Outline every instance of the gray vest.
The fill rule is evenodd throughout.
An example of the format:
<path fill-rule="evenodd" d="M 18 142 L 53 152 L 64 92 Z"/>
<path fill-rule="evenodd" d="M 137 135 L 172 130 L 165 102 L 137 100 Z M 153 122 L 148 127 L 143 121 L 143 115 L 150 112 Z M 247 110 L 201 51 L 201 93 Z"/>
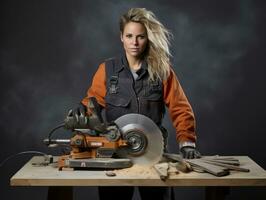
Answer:
<path fill-rule="evenodd" d="M 133 113 L 137 113 L 142 114 L 152 119 L 156 124 L 160 126 L 165 112 L 165 108 L 163 98 L 163 91 L 162 82 L 158 80 L 152 82 L 148 81 L 149 75 L 147 69 L 147 63 L 143 62 L 141 69 L 137 72 L 139 75 L 135 81 L 130 69 L 126 58 L 127 57 L 123 56 L 119 58 L 113 58 L 106 60 L 105 64 L 106 76 L 106 90 L 107 92 L 105 97 L 106 107 L 106 118 L 109 123 L 115 120 L 119 117 L 126 114 Z"/>

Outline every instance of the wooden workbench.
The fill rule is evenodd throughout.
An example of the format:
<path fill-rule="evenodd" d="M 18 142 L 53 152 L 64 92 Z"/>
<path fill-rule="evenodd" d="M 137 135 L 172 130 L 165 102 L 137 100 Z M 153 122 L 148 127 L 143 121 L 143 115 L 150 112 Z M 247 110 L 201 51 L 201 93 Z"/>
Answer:
<path fill-rule="evenodd" d="M 206 186 L 227 186 L 266 186 L 266 174 L 265 170 L 255 163 L 253 160 L 246 156 L 232 156 L 240 160 L 241 166 L 242 167 L 250 169 L 250 172 L 245 172 L 231 171 L 230 175 L 222 177 L 216 177 L 210 174 L 193 172 L 187 173 L 180 173 L 175 175 L 171 175 L 165 182 L 161 180 L 156 172 L 151 168 L 131 168 L 119 170 L 114 170 L 117 176 L 110 177 L 106 175 L 104 170 L 98 170 L 85 171 L 81 170 L 71 171 L 58 171 L 58 169 L 52 166 L 33 166 L 32 163 L 43 161 L 43 157 L 35 156 L 20 169 L 11 179 L 11 185 L 14 186 Z M 216 187 L 206 187 L 209 188 L 218 188 Z"/>

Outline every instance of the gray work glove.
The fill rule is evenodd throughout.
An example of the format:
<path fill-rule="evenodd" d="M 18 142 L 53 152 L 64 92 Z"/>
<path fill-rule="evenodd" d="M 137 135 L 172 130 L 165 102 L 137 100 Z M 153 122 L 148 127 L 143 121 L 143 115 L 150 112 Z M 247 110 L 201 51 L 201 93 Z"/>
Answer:
<path fill-rule="evenodd" d="M 65 120 L 64 119 L 65 124 L 65 128 L 70 129 L 72 130 L 77 129 L 87 128 L 89 121 L 87 116 L 86 118 L 86 110 L 87 110 L 85 106 L 81 103 L 79 103 L 75 108 L 70 110 Z"/>
<path fill-rule="evenodd" d="M 189 146 L 185 146 L 181 148 L 180 151 L 181 154 L 183 158 L 188 159 L 200 158 L 201 156 L 200 152 L 195 149 L 195 147 Z"/>

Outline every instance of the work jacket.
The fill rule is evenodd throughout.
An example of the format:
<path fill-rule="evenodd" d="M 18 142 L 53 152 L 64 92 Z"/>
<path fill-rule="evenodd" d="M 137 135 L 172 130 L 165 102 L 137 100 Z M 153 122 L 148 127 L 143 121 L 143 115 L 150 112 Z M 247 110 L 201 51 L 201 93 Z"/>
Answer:
<path fill-rule="evenodd" d="M 125 55 L 124 56 L 109 59 L 100 65 L 93 78 L 91 86 L 87 92 L 87 96 L 81 101 L 86 107 L 88 103 L 88 98 L 95 97 L 97 101 L 106 111 L 106 118 L 108 122 L 114 121 L 119 117 L 125 114 L 132 113 L 137 113 L 145 115 L 150 118 L 160 127 L 165 111 L 165 105 L 168 107 L 169 113 L 176 131 L 177 141 L 183 143 L 190 142 L 194 143 L 196 139 L 195 128 L 195 118 L 191 107 L 175 74 L 172 68 L 170 68 L 170 74 L 166 80 L 161 81 L 157 79 L 153 81 L 149 81 L 148 67 L 145 61 L 142 64 L 141 68 L 137 71 L 138 77 L 134 79 Z"/>

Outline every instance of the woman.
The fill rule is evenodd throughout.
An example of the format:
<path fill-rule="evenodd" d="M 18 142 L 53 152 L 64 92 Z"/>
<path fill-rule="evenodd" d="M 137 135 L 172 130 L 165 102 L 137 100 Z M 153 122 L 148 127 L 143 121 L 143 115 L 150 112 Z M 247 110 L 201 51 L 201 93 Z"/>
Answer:
<path fill-rule="evenodd" d="M 165 111 L 165 105 L 168 107 L 171 118 L 176 131 L 181 153 L 184 158 L 193 158 L 200 157 L 199 153 L 195 148 L 196 135 L 195 134 L 195 121 L 192 109 L 184 93 L 170 64 L 169 39 L 170 34 L 160 22 L 156 18 L 154 14 L 144 8 L 132 8 L 120 18 L 120 35 L 124 50 L 124 55 L 109 59 L 100 65 L 93 78 L 92 84 L 88 91 L 86 96 L 78 107 L 71 113 L 77 117 L 77 123 L 82 123 L 82 118 L 86 113 L 86 106 L 90 97 L 95 97 L 100 105 L 105 108 L 106 116 L 106 120 L 110 122 L 125 114 L 132 113 L 139 113 L 147 116 L 153 120 L 160 128 Z M 123 189 L 115 187 L 99 187 L 99 191 L 100 199 L 110 199 L 110 195 L 117 199 L 131 199 L 133 194 L 133 187 L 124 187 Z M 151 195 L 161 199 L 169 199 L 169 189 L 164 187 L 140 187 L 139 190 L 142 199 L 149 199 Z M 165 139 L 167 140 L 167 134 L 164 134 Z"/>

